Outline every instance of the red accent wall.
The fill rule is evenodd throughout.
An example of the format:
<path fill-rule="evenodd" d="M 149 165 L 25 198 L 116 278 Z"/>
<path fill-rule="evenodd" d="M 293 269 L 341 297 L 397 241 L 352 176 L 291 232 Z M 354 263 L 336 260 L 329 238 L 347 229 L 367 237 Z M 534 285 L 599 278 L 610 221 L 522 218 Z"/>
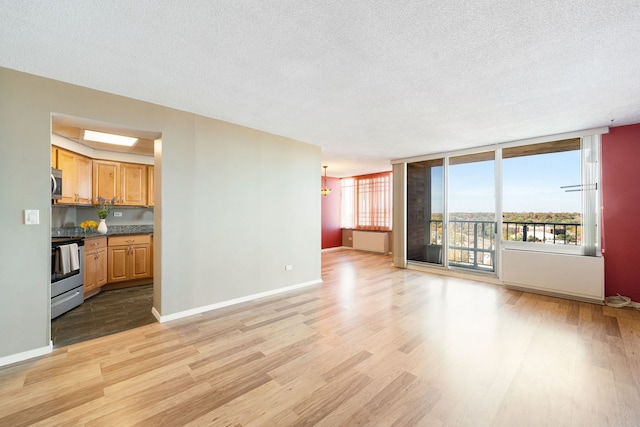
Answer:
<path fill-rule="evenodd" d="M 609 133 L 602 136 L 602 213 L 603 231 L 602 242 L 605 264 L 605 296 L 612 296 L 617 293 L 630 297 L 633 301 L 640 302 L 640 124 L 610 128 Z"/>
<path fill-rule="evenodd" d="M 333 190 L 328 196 L 320 196 L 322 201 L 322 212 L 321 216 L 322 220 L 322 249 L 342 246 L 342 234 L 340 226 L 341 204 L 341 180 L 338 178 L 333 178 L 327 177 L 327 186 Z M 322 177 L 321 185 L 324 179 Z"/>

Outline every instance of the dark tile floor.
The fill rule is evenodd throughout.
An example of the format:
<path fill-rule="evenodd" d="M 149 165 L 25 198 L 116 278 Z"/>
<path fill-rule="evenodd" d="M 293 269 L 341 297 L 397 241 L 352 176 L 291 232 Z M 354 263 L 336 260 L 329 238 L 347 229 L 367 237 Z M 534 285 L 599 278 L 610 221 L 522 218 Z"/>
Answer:
<path fill-rule="evenodd" d="M 51 321 L 51 334 L 54 348 L 57 348 L 138 327 L 156 322 L 155 318 L 151 313 L 153 294 L 153 284 L 128 288 L 106 291 L 88 299 L 81 305 L 75 308 Z"/>

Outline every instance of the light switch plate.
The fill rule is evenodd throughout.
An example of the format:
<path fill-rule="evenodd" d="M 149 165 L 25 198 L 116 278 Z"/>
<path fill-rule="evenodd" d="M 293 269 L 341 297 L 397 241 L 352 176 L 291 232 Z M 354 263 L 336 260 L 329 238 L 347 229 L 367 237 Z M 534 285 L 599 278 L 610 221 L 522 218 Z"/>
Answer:
<path fill-rule="evenodd" d="M 24 210 L 24 224 L 27 225 L 35 225 L 39 224 L 39 210 Z"/>

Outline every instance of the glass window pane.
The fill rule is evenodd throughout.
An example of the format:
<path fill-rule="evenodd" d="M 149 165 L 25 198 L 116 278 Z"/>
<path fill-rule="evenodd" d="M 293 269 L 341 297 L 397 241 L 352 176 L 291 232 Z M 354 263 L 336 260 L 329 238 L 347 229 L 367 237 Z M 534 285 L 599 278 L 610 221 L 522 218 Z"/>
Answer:
<path fill-rule="evenodd" d="M 580 138 L 503 149 L 503 220 L 502 239 L 506 241 L 516 241 L 545 244 L 568 245 L 580 245 L 582 240 L 581 189 L 581 169 Z"/>
<path fill-rule="evenodd" d="M 495 271 L 495 151 L 468 155 L 453 157 L 449 159 L 448 200 L 449 223 L 448 236 L 448 258 L 450 266 L 468 268 L 483 271 Z"/>

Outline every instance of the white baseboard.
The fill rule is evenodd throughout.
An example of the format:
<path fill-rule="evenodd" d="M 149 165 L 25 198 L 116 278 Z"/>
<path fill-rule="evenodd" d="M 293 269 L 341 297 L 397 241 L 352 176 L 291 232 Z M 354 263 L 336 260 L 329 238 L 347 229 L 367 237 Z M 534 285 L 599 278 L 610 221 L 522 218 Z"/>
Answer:
<path fill-rule="evenodd" d="M 0 366 L 8 365 L 19 362 L 51 353 L 53 348 L 52 342 L 50 342 L 48 346 L 43 347 L 19 353 L 3 357 L 0 357 Z"/>
<path fill-rule="evenodd" d="M 337 247 L 333 247 L 329 248 L 321 249 L 322 252 L 326 252 L 338 250 L 349 249 L 354 249 L 351 247 L 343 246 L 339 246 Z"/>
<path fill-rule="evenodd" d="M 156 309 L 155 307 L 152 307 L 151 312 L 152 314 L 156 319 L 159 323 L 162 323 L 161 317 L 162 317 Z"/>
<path fill-rule="evenodd" d="M 302 283 L 295 285 L 255 294 L 205 306 L 195 308 L 163 316 L 155 308 L 152 308 L 152 313 L 160 323 L 162 323 L 183 318 L 202 313 L 233 305 L 290 291 L 317 284 L 322 283 L 322 279 L 318 279 L 311 281 Z"/>

